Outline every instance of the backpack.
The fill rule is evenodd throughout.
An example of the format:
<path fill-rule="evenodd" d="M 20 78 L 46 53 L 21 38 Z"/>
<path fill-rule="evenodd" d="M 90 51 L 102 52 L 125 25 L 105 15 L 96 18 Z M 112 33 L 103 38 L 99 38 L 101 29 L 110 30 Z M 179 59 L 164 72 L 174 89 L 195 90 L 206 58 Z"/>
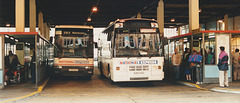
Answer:
<path fill-rule="evenodd" d="M 207 61 L 206 62 L 207 64 L 211 64 L 213 59 L 213 55 L 212 54 L 208 54 L 207 57 Z"/>

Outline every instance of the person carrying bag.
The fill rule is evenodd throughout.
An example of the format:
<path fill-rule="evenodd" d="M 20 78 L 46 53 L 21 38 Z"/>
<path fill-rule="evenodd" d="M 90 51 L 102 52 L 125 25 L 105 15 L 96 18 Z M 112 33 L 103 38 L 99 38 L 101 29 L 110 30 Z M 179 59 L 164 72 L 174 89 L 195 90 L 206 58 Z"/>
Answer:
<path fill-rule="evenodd" d="M 196 69 L 196 77 L 197 81 L 196 84 L 202 84 L 203 82 L 203 76 L 202 72 L 203 72 L 201 65 L 202 60 L 202 56 L 196 53 L 198 52 L 195 50 L 193 51 L 193 55 L 190 55 L 189 60 L 191 68 L 191 69 L 195 70 L 193 69 Z"/>

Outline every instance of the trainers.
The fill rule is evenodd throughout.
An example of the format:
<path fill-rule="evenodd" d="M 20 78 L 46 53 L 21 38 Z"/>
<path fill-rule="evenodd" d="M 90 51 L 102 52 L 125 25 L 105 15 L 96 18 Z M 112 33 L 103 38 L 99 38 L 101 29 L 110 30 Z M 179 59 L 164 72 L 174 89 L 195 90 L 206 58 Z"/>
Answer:
<path fill-rule="evenodd" d="M 200 82 L 200 84 L 203 84 L 203 82 Z"/>
<path fill-rule="evenodd" d="M 200 84 L 200 82 L 196 82 L 196 84 Z"/>

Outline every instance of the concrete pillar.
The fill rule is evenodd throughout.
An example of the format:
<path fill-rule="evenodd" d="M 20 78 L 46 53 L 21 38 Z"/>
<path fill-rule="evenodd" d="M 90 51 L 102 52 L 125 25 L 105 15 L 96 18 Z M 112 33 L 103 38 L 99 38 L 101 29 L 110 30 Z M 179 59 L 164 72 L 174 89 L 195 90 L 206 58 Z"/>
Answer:
<path fill-rule="evenodd" d="M 46 34 L 47 30 L 47 23 L 43 23 L 43 35 L 46 39 L 47 35 L 47 32 Z"/>
<path fill-rule="evenodd" d="M 48 25 L 47 30 L 47 40 L 50 40 L 50 25 Z"/>
<path fill-rule="evenodd" d="M 4 44 L 4 35 L 0 35 L 0 89 L 3 89 L 4 87 L 4 64 L 3 66 L 4 62 L 4 49 L 5 51 L 4 47 L 5 49 Z"/>
<path fill-rule="evenodd" d="M 157 11 L 157 21 L 159 26 L 160 36 L 163 37 L 164 35 L 164 4 L 163 0 L 160 0 L 158 4 Z"/>
<path fill-rule="evenodd" d="M 226 14 L 225 16 L 224 14 L 224 19 L 225 29 L 223 30 L 228 30 L 228 14 Z"/>
<path fill-rule="evenodd" d="M 177 28 L 178 32 L 178 35 L 181 35 L 181 27 L 179 27 Z"/>
<path fill-rule="evenodd" d="M 40 33 L 40 35 L 43 35 L 43 14 L 44 13 L 40 12 L 38 14 L 38 26 Z"/>
<path fill-rule="evenodd" d="M 24 32 L 25 26 L 25 0 L 15 0 L 15 23 L 16 27 L 15 25 L 16 29 L 16 32 Z"/>
<path fill-rule="evenodd" d="M 137 15 L 137 18 L 141 18 L 141 14 L 139 12 Z"/>
<path fill-rule="evenodd" d="M 47 22 L 46 24 L 44 32 L 45 30 L 45 37 L 48 41 L 50 38 L 50 27 Z"/>
<path fill-rule="evenodd" d="M 36 1 L 34 0 L 29 0 L 29 24 L 30 32 L 36 32 Z"/>
<path fill-rule="evenodd" d="M 189 31 L 191 34 L 192 30 L 199 29 L 199 0 L 189 0 Z"/>

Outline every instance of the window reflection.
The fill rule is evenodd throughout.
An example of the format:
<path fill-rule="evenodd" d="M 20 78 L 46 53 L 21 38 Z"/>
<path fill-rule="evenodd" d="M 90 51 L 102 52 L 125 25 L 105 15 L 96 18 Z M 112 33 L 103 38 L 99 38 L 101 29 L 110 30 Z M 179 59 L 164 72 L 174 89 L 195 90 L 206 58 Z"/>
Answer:
<path fill-rule="evenodd" d="M 205 45 L 206 54 L 205 57 L 205 64 L 210 64 L 208 65 L 215 64 L 215 56 L 216 58 L 215 53 L 216 55 L 215 50 L 215 35 L 213 34 L 208 34 L 210 35 L 205 35 L 205 43 L 204 41 Z"/>
<path fill-rule="evenodd" d="M 129 37 L 130 43 L 130 47 L 134 47 L 134 45 L 133 36 L 131 36 Z"/>
<path fill-rule="evenodd" d="M 116 55 L 119 56 L 156 56 L 160 55 L 159 52 L 159 48 L 160 42 L 159 35 L 157 34 L 122 34 L 118 34 L 116 40 L 116 45 L 118 45 L 118 47 L 116 47 L 116 51 L 117 51 Z"/>
<path fill-rule="evenodd" d="M 61 37 L 61 39 L 56 39 L 60 41 L 58 42 L 62 42 L 59 40 L 63 39 L 62 46 L 58 46 L 61 48 L 59 48 L 61 52 L 60 52 L 59 56 L 64 57 L 88 57 L 90 56 L 86 54 L 88 53 L 93 52 L 91 47 L 93 47 L 92 45 L 94 44 L 90 43 L 90 40 L 88 36 L 83 36 L 85 37 Z"/>

